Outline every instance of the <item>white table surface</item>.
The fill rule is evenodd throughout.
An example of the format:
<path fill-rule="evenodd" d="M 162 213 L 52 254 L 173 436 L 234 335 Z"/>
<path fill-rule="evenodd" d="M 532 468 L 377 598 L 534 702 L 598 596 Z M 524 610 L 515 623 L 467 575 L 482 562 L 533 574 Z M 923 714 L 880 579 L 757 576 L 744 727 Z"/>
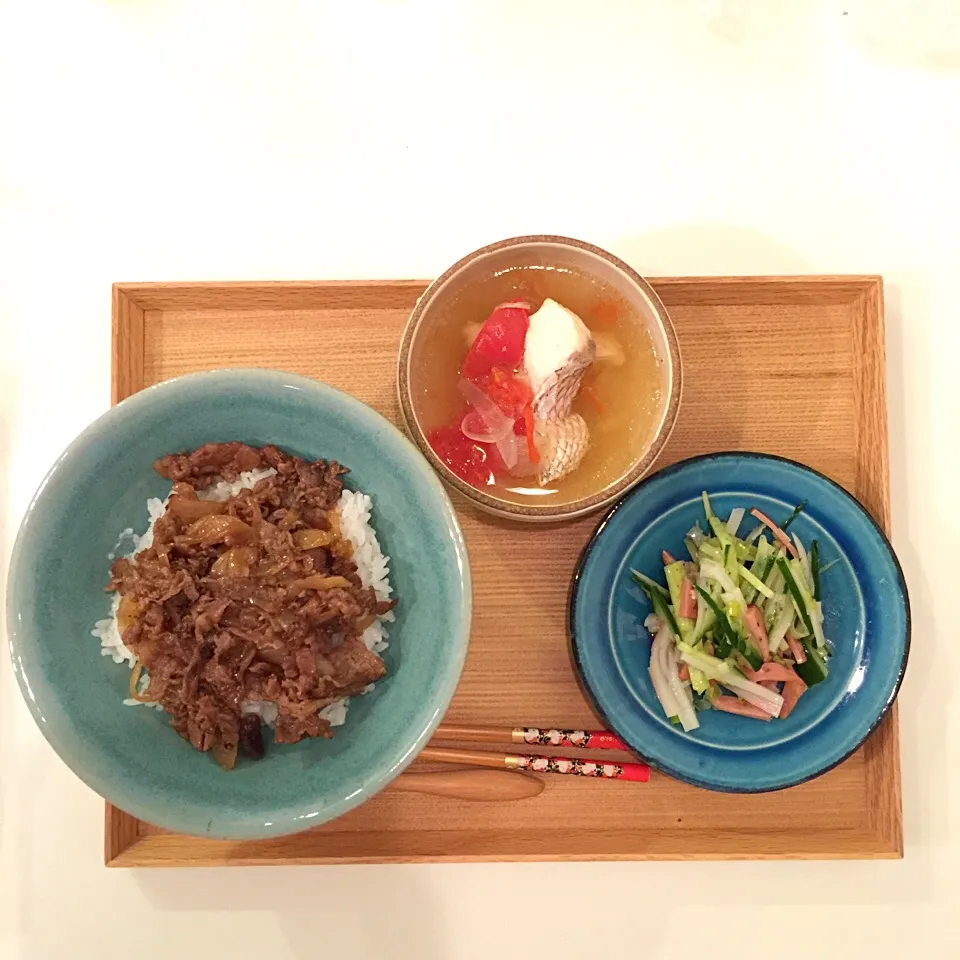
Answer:
<path fill-rule="evenodd" d="M 960 957 L 960 707 L 956 650 L 955 544 L 959 541 L 956 277 L 960 259 L 960 4 L 954 0 L 759 0 L 422 2 L 418 0 L 180 3 L 157 0 L 0 1 L 0 542 L 4 567 L 22 510 L 56 453 L 109 403 L 110 284 L 117 280 L 428 277 L 481 243 L 523 232 L 557 232 L 590 239 L 622 255 L 647 275 L 881 272 L 885 277 L 894 533 L 914 602 L 914 647 L 900 703 L 906 857 L 898 862 L 478 865 L 149 872 L 109 871 L 102 866 L 102 804 L 50 751 L 22 705 L 3 657 L 0 693 L 0 956 L 6 958 L 317 957 L 342 948 L 352 957 L 450 958 L 627 956 L 649 958 L 863 956 Z"/>

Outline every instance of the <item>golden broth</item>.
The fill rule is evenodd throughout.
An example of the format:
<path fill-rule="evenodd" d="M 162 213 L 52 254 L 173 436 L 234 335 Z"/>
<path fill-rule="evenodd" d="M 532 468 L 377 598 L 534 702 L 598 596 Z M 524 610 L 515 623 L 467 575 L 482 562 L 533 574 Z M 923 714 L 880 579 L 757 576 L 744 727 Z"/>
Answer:
<path fill-rule="evenodd" d="M 527 300 L 535 312 L 548 296 L 576 313 L 595 335 L 615 338 L 625 356 L 620 366 L 608 360 L 597 360 L 587 371 L 572 409 L 585 419 L 590 431 L 590 448 L 579 468 L 542 489 L 534 478 L 503 477 L 483 488 L 487 494 L 517 503 L 565 503 L 595 494 L 617 481 L 641 455 L 653 437 L 661 402 L 662 376 L 654 345 L 642 317 L 613 287 L 593 277 L 570 269 L 538 265 L 523 265 L 503 270 L 469 283 L 443 304 L 438 304 L 430 323 L 424 325 L 411 372 L 414 408 L 425 434 L 452 422 L 465 407 L 458 388 L 460 367 L 470 345 L 471 335 L 499 303 L 517 299 Z"/>

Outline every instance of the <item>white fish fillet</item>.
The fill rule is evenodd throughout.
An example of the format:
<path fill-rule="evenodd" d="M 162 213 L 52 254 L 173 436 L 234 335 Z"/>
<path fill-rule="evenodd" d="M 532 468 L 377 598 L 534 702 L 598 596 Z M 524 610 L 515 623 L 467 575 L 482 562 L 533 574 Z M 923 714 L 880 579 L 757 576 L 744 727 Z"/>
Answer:
<path fill-rule="evenodd" d="M 531 318 L 525 344 L 524 363 L 534 394 L 535 442 L 541 457 L 538 473 L 541 486 L 550 483 L 577 469 L 588 449 L 590 441 L 588 426 L 583 418 L 570 412 L 584 373 L 596 357 L 597 348 L 589 330 L 575 312 L 548 298 Z"/>
<path fill-rule="evenodd" d="M 539 420 L 562 420 L 568 415 L 584 372 L 596 357 L 596 346 L 588 329 L 576 314 L 555 301 L 547 299 L 536 313 L 531 316 L 525 343 L 524 363 L 534 394 L 534 414 Z"/>

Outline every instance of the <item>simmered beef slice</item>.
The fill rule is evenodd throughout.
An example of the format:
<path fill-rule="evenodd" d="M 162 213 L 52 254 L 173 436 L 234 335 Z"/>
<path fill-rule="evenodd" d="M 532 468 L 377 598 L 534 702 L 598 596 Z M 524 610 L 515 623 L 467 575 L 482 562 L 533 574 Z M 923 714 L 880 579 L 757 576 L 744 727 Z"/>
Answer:
<path fill-rule="evenodd" d="M 275 724 L 274 737 L 276 743 L 295 743 L 305 737 L 315 737 L 332 738 L 332 733 L 329 722 L 320 718 L 315 709 L 310 713 L 299 715 L 288 713 L 281 709 Z"/>
<path fill-rule="evenodd" d="M 263 752 L 256 740 L 260 721 L 244 720 L 241 707 L 245 701 L 268 700 L 278 705 L 275 741 L 292 743 L 304 737 L 332 737 L 330 725 L 317 712 L 336 699 L 356 694 L 386 674 L 385 663 L 358 639 L 374 617 L 392 607 L 362 585 L 348 540 L 342 539 L 336 507 L 342 492 L 342 466 L 322 461 L 309 463 L 268 446 L 260 450 L 239 443 L 208 444 L 191 453 L 171 455 L 156 462 L 156 470 L 177 484 L 166 513 L 155 523 L 153 543 L 132 560 L 115 561 L 109 586 L 123 596 L 119 616 L 124 641 L 150 673 L 147 695 L 170 713 L 172 726 L 199 750 L 213 750 L 217 757 L 235 757 L 238 745 L 250 757 Z M 209 510 L 196 498 L 196 491 L 254 468 L 273 468 L 276 473 Z"/>
<path fill-rule="evenodd" d="M 188 482 L 197 489 L 203 489 L 222 479 L 232 482 L 242 473 L 263 467 L 264 463 L 261 450 L 238 442 L 205 444 L 190 454 L 173 454 L 165 456 L 155 462 L 154 469 L 162 476 L 174 482 Z"/>
<path fill-rule="evenodd" d="M 361 640 L 348 637 L 338 646 L 325 655 L 335 670 L 335 682 L 342 691 L 341 695 L 354 695 L 360 693 L 366 686 L 379 680 L 386 674 L 386 666 L 380 657 L 368 650 Z"/>

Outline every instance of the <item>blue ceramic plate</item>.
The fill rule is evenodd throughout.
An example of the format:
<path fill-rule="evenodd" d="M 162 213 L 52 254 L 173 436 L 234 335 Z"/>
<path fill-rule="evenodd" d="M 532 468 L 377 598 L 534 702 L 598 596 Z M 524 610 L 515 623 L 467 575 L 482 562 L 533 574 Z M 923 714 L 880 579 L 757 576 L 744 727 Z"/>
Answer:
<path fill-rule="evenodd" d="M 51 470 L 29 508 L 14 549 L 8 588 L 8 625 L 15 671 L 24 697 L 47 740 L 76 774 L 115 805 L 142 819 L 179 832 L 231 838 L 264 837 L 294 832 L 323 823 L 364 801 L 394 778 L 426 743 L 452 697 L 464 663 L 471 619 L 471 585 L 467 555 L 455 515 L 441 484 L 420 454 L 389 422 L 357 400 L 327 386 L 292 375 L 248 370 L 192 375 L 142 391 L 105 414 L 75 440 Z M 193 448 L 213 440 L 238 440 L 259 446 L 269 443 L 308 458 L 334 459 L 350 467 L 347 484 L 373 497 L 373 524 L 390 562 L 391 581 L 399 601 L 384 658 L 389 672 L 372 693 L 352 699 L 347 720 L 333 738 L 280 746 L 268 743 L 264 760 L 242 761 L 230 772 L 222 771 L 209 755 L 197 752 L 171 729 L 164 714 L 143 706 L 124 706 L 130 670 L 102 656 L 91 631 L 95 621 L 108 615 L 108 558 L 124 528 L 145 529 L 147 497 L 165 497 L 171 486 L 151 469 L 159 455 Z"/>
<path fill-rule="evenodd" d="M 895 698 L 906 667 L 910 634 L 909 601 L 900 566 L 885 536 L 856 500 L 825 476 L 792 461 L 751 453 L 722 453 L 687 460 L 657 473 L 625 497 L 603 520 L 582 554 L 574 579 L 569 615 L 573 655 L 584 688 L 604 722 L 640 755 L 671 776 L 710 789 L 732 792 L 761 792 L 789 787 L 822 774 L 854 752 L 874 729 Z M 825 635 L 835 643 L 827 680 L 807 691 L 787 720 L 766 723 L 714 711 L 699 713 L 700 728 L 687 734 L 667 720 L 655 696 L 648 672 L 650 638 L 642 624 L 650 609 L 644 596 L 628 577 L 632 567 L 663 583 L 661 550 L 685 557 L 684 535 L 703 514 L 700 496 L 708 490 L 716 513 L 725 518 L 734 507 L 757 508 L 778 522 L 805 498 L 809 504 L 791 528 L 805 544 L 819 538 L 822 565 L 833 564 L 821 579 Z"/>

